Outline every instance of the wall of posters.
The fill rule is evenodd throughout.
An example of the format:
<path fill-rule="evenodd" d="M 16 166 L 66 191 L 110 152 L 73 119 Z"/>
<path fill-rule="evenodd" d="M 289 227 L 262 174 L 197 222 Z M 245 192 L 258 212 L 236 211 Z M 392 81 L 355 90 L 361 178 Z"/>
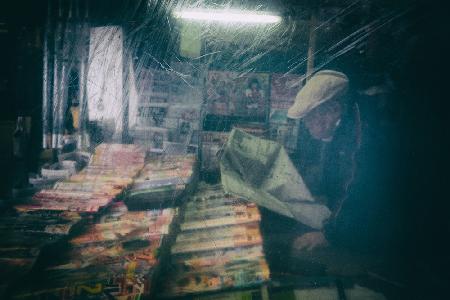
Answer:
<path fill-rule="evenodd" d="M 138 85 L 137 89 L 137 103 L 130 106 L 129 114 L 131 119 L 136 121 L 130 124 L 130 132 L 133 137 L 135 143 L 144 144 L 148 144 L 148 135 L 155 137 L 155 143 L 151 146 L 149 150 L 158 149 L 164 149 L 165 145 L 172 143 L 178 143 L 190 145 L 194 136 L 198 136 L 198 132 L 200 123 L 200 114 L 203 98 L 203 93 L 204 73 L 201 68 L 185 63 L 175 63 L 171 65 L 171 69 L 161 70 L 150 68 L 143 68 L 135 73 Z"/>
<path fill-rule="evenodd" d="M 302 86 L 304 76 L 293 74 L 277 74 L 255 73 L 240 74 L 235 72 L 213 71 L 206 72 L 185 63 L 179 63 L 176 70 L 160 70 L 145 68 L 139 71 L 137 75 L 139 86 L 137 90 L 139 99 L 134 111 L 129 112 L 135 116 L 136 124 L 129 130 L 137 144 L 148 144 L 150 134 L 155 142 L 150 149 L 164 149 L 165 145 L 173 142 L 188 145 L 192 144 L 192 137 L 197 136 L 200 129 L 202 110 L 208 115 L 218 117 L 231 117 L 242 118 L 249 121 L 266 122 L 268 116 L 269 129 L 266 136 L 284 145 L 290 153 L 296 150 L 296 142 L 297 122 L 287 119 L 287 110 L 294 103 L 296 95 Z M 201 107 L 203 98 L 205 106 Z"/>

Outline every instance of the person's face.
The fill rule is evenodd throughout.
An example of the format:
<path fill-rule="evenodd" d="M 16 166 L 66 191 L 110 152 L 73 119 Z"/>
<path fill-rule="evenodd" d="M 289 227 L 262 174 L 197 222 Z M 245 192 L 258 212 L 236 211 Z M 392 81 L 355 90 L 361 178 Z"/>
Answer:
<path fill-rule="evenodd" d="M 342 108 L 340 103 L 336 101 L 330 101 L 318 106 L 306 115 L 304 119 L 304 123 L 310 134 L 316 139 L 323 140 L 332 138 L 339 121 L 341 117 Z"/>

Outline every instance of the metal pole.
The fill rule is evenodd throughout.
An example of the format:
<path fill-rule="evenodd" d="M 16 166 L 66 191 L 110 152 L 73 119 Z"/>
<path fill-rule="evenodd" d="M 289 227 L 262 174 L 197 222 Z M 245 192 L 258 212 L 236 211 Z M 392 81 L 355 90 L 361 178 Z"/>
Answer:
<path fill-rule="evenodd" d="M 314 60 L 315 56 L 314 54 L 316 50 L 316 34 L 317 16 L 316 18 L 317 10 L 313 9 L 311 16 L 310 22 L 309 43 L 308 52 L 307 63 L 306 80 L 309 80 L 310 76 L 314 73 Z"/>

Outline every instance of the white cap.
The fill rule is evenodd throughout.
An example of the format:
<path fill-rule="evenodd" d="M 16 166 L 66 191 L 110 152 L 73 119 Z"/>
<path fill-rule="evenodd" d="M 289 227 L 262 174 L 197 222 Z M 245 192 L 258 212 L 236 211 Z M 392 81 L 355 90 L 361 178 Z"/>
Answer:
<path fill-rule="evenodd" d="M 302 118 L 319 105 L 325 102 L 339 98 L 346 93 L 349 81 L 347 76 L 343 73 L 331 70 L 324 70 L 316 73 L 311 78 L 298 93 L 295 100 L 295 103 L 289 108 L 287 116 L 293 119 L 298 119 Z"/>

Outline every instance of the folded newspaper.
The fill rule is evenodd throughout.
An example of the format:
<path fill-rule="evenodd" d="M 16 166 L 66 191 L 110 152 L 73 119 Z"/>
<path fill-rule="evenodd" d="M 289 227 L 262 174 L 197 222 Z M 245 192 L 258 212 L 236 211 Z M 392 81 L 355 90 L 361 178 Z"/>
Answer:
<path fill-rule="evenodd" d="M 330 210 L 325 206 L 316 202 L 282 145 L 272 141 L 261 139 L 237 129 L 233 129 L 225 147 L 220 163 L 222 183 L 225 191 L 239 195 L 253 201 L 258 205 L 290 218 L 294 219 L 314 229 L 321 229 L 331 214 Z"/>

